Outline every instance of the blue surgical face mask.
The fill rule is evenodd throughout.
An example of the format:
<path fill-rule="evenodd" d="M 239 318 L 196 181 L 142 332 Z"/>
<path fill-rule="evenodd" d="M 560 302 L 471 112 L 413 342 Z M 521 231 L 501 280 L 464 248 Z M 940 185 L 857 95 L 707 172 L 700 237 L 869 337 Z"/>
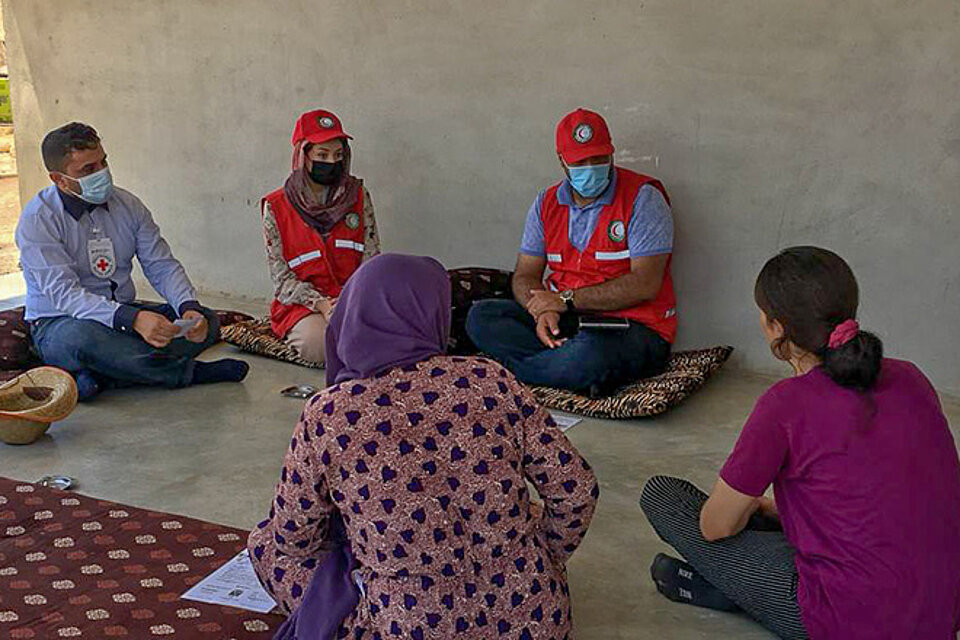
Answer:
<path fill-rule="evenodd" d="M 575 191 L 585 198 L 593 198 L 598 196 L 603 193 L 609 184 L 610 180 L 610 163 L 599 165 L 568 166 L 569 180 L 571 185 Z"/>
<path fill-rule="evenodd" d="M 93 204 L 103 204 L 108 200 L 113 191 L 114 187 L 109 167 L 105 167 L 101 170 L 80 178 L 70 178 L 77 182 L 81 189 L 80 193 L 75 193 L 76 196 L 84 200 Z"/>

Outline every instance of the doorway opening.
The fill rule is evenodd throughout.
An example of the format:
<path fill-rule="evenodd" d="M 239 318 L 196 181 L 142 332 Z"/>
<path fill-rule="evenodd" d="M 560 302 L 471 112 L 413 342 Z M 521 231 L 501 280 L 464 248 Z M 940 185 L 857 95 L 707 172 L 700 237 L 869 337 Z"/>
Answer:
<path fill-rule="evenodd" d="M 2 17 L 2 3 L 0 3 L 0 278 L 12 274 L 19 273 L 19 255 L 14 240 L 14 234 L 20 212 L 19 185 L 16 161 L 16 151 L 14 141 L 14 128 L 10 97 L 10 87 L 6 55 L 5 36 Z"/>

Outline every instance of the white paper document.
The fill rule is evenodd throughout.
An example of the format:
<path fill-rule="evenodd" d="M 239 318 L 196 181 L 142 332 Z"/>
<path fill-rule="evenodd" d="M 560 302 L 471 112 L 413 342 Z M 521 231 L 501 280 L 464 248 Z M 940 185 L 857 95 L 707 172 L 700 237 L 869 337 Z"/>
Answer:
<path fill-rule="evenodd" d="M 559 427 L 564 432 L 582 422 L 581 418 L 566 415 L 551 411 L 550 414 Z"/>
<path fill-rule="evenodd" d="M 269 595 L 262 587 L 255 573 L 247 550 L 243 550 L 229 561 L 184 593 L 180 598 L 211 604 L 230 606 L 261 613 L 268 613 L 276 607 L 275 603 Z"/>

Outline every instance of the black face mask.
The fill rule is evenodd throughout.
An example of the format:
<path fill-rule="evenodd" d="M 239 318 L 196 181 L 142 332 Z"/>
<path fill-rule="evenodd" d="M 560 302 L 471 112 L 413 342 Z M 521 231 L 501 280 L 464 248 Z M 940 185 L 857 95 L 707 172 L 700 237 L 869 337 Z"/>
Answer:
<path fill-rule="evenodd" d="M 338 183 L 343 173 L 345 163 L 341 160 L 333 163 L 313 161 L 309 173 L 311 180 L 318 184 L 328 186 Z"/>

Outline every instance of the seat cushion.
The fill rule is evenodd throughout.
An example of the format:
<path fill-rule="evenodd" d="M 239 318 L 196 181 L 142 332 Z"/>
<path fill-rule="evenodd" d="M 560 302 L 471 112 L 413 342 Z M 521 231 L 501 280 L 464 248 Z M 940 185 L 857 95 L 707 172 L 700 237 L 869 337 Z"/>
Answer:
<path fill-rule="evenodd" d="M 565 390 L 546 387 L 534 387 L 533 392 L 539 401 L 546 407 L 584 416 L 599 418 L 624 419 L 650 417 L 662 414 L 682 402 L 703 386 L 710 377 L 723 366 L 733 351 L 733 347 L 720 346 L 701 350 L 677 352 L 673 354 L 666 370 L 660 375 L 634 382 L 622 387 L 611 396 L 595 399 Z"/>
<path fill-rule="evenodd" d="M 281 339 L 276 337 L 272 331 L 268 318 L 246 320 L 233 324 L 221 330 L 221 337 L 224 341 L 237 347 L 244 351 L 258 355 L 311 368 L 323 368 L 321 365 L 305 360 L 299 356 L 295 349 Z"/>
<path fill-rule="evenodd" d="M 34 351 L 30 337 L 30 329 L 28 324 L 24 319 L 24 307 L 18 307 L 0 312 L 0 371 L 21 370 L 27 369 L 40 364 L 39 358 Z"/>
<path fill-rule="evenodd" d="M 488 298 L 507 299 L 511 297 L 511 272 L 498 269 L 479 267 L 467 267 L 449 270 L 452 299 L 452 321 L 448 353 L 452 355 L 473 355 L 478 351 L 467 335 L 465 327 L 466 319 L 473 302 Z M 312 368 L 322 367 L 302 359 L 294 349 L 273 334 L 268 319 L 241 321 L 222 331 L 223 340 L 251 353 Z"/>

